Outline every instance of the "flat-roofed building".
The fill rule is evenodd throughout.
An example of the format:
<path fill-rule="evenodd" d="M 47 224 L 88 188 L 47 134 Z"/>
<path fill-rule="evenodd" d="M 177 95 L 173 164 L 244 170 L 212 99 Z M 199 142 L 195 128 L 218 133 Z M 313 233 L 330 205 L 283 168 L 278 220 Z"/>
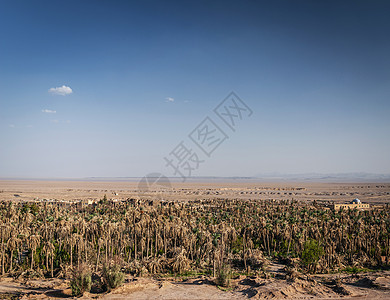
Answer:
<path fill-rule="evenodd" d="M 334 210 L 347 209 L 369 209 L 370 205 L 366 203 L 362 203 L 359 199 L 356 198 L 349 203 L 339 204 L 334 204 L 333 206 Z"/>

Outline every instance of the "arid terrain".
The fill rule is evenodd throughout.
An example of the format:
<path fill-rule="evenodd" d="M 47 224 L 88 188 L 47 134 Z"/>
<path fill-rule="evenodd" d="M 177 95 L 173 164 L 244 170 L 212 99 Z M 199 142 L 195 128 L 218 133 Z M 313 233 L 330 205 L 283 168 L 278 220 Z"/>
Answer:
<path fill-rule="evenodd" d="M 390 183 L 318 183 L 306 182 L 268 183 L 240 180 L 230 180 L 226 182 L 214 182 L 210 183 L 200 182 L 188 182 L 184 183 L 171 181 L 169 189 L 168 184 L 156 185 L 146 189 L 145 185 L 141 185 L 142 191 L 139 190 L 139 182 L 135 180 L 131 181 L 44 181 L 22 180 L 0 180 L 0 200 L 26 201 L 43 200 L 69 201 L 76 202 L 82 200 L 99 200 L 105 195 L 110 199 L 124 200 L 131 198 L 141 197 L 152 199 L 161 199 L 179 201 L 186 201 L 198 199 L 210 199 L 215 198 L 264 200 L 269 199 L 294 199 L 302 202 L 314 200 L 324 202 L 329 201 L 339 203 L 347 202 L 355 198 L 372 205 L 390 203 Z"/>
<path fill-rule="evenodd" d="M 390 221 L 390 183 L 266 183 L 247 181 L 171 183 L 144 187 L 135 181 L 44 181 L 0 180 L 1 270 L 0 299 L 59 299 L 72 297 L 71 280 L 75 269 L 88 268 L 92 276 L 92 287 L 80 299 L 318 299 L 390 299 L 389 243 Z M 111 290 L 103 288 L 104 267 L 108 264 L 117 265 L 124 276 L 122 285 Z M 353 210 L 332 211 L 331 204 L 349 202 L 355 198 L 371 205 L 366 211 Z"/>

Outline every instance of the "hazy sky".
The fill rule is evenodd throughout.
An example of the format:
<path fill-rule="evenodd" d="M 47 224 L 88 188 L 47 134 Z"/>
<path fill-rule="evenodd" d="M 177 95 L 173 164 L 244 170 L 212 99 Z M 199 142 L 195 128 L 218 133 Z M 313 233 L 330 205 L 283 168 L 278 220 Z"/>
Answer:
<path fill-rule="evenodd" d="M 249 176 L 260 173 L 359 172 L 390 173 L 390 1 L 384 1 L 164 1 L 10 1 L 0 1 L 0 177 L 74 177 L 97 176 L 140 176 L 156 171 L 173 177 L 173 169 L 164 161 L 181 141 L 203 161 L 191 174 L 199 176 Z M 207 115 L 229 136 L 208 158 L 188 136 Z M 245 116 L 238 122 L 234 132 L 212 111 L 233 90 L 253 112 L 249 118 Z"/>

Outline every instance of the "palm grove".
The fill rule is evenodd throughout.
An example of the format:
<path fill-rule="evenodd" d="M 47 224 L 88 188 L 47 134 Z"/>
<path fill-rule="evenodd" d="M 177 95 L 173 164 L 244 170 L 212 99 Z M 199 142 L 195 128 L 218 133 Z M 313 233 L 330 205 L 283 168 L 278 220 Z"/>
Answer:
<path fill-rule="evenodd" d="M 232 200 L 222 199 L 159 203 L 155 205 L 146 201 L 131 200 L 113 204 L 105 198 L 98 203 L 82 207 L 74 204 L 64 208 L 58 203 L 20 203 L 0 202 L 1 275 L 19 276 L 23 274 L 36 274 L 48 277 L 70 277 L 73 270 L 86 265 L 91 272 L 102 272 L 107 262 L 115 262 L 115 266 L 124 272 L 139 276 L 150 274 L 170 275 L 197 274 L 207 274 L 212 275 L 227 267 L 234 272 L 266 275 L 266 261 L 278 259 L 291 262 L 296 270 L 302 272 L 326 273 L 352 267 L 382 268 L 388 264 L 390 244 L 390 209 L 386 206 L 368 211 L 348 210 L 335 211 L 322 208 L 316 205 L 303 205 L 291 200 L 272 201 L 268 200 Z"/>

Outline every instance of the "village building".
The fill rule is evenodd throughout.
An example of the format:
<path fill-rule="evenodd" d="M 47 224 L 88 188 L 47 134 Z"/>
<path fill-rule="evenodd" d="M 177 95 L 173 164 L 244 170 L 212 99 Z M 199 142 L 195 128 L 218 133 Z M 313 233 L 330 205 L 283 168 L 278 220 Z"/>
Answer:
<path fill-rule="evenodd" d="M 369 209 L 370 207 L 371 206 L 367 203 L 363 203 L 358 199 L 356 198 L 349 203 L 339 204 L 333 204 L 333 206 L 334 210 L 347 209 Z"/>

